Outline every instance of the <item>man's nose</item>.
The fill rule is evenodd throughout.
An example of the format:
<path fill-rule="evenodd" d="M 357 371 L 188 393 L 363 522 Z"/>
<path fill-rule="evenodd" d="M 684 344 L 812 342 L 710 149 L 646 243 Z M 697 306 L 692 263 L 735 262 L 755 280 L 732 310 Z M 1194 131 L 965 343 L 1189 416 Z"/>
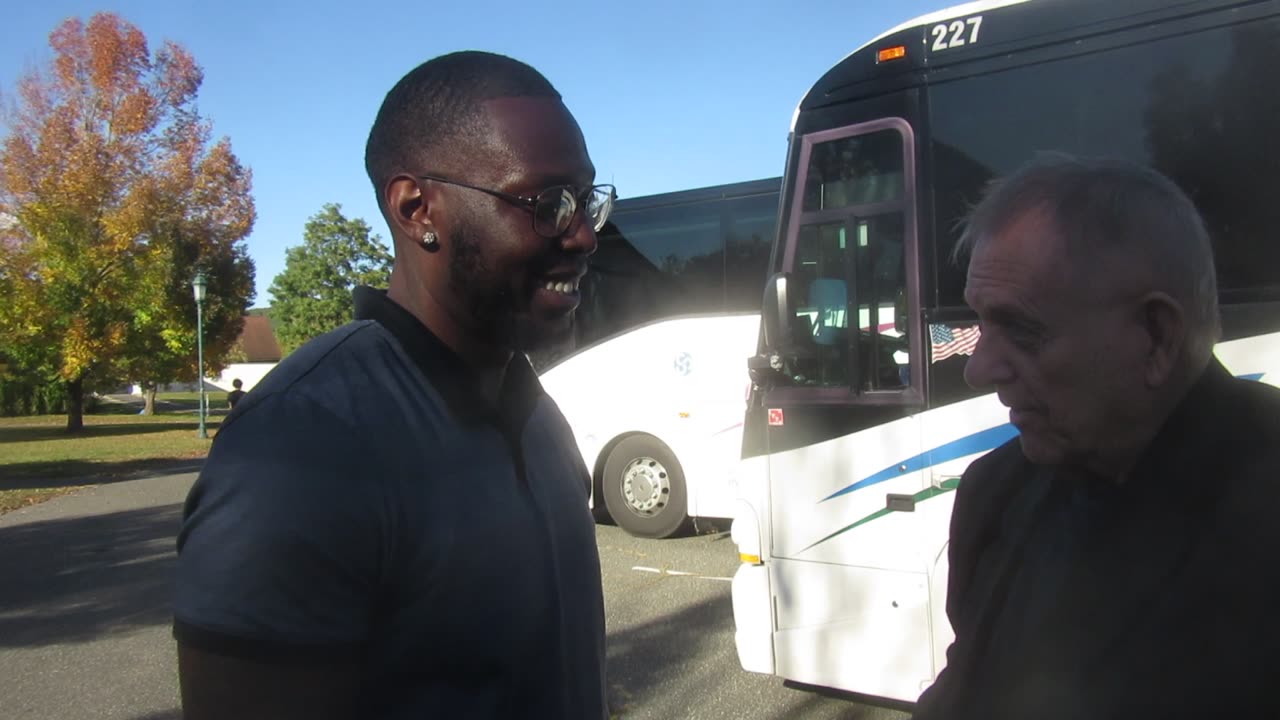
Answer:
<path fill-rule="evenodd" d="M 567 252 L 589 256 L 597 250 L 598 244 L 597 234 L 591 222 L 583 208 L 578 208 L 575 214 L 578 215 L 571 224 L 571 230 L 561 237 L 561 247 Z"/>
<path fill-rule="evenodd" d="M 1013 372 L 1007 360 L 1001 352 L 995 339 L 984 334 L 980 336 L 972 354 L 966 364 L 964 371 L 964 377 L 967 384 L 974 389 L 982 389 L 1009 383 L 1013 378 Z"/>

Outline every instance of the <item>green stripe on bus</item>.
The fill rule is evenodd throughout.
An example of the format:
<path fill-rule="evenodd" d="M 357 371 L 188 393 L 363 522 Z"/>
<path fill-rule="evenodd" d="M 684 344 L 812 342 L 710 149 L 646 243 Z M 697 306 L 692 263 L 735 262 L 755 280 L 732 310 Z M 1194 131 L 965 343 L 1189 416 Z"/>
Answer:
<path fill-rule="evenodd" d="M 888 508 L 884 508 L 873 513 L 819 540 L 804 549 L 802 553 L 814 547 L 853 529 L 877 519 L 898 511 Z M 939 487 L 929 487 L 913 495 L 912 499 L 916 502 L 921 502 L 956 489 L 959 484 L 959 478 L 953 478 L 943 481 Z"/>

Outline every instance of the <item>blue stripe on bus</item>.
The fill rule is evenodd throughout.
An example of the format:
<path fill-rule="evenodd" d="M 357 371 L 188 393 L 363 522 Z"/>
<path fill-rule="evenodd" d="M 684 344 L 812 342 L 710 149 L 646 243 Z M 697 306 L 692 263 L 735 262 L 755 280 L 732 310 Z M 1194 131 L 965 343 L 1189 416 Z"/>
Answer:
<path fill-rule="evenodd" d="M 820 502 L 826 501 L 897 477 L 905 473 L 916 471 L 944 462 L 994 449 L 1016 436 L 1018 431 L 1010 424 L 1005 424 L 964 437 L 889 466 L 824 498 Z M 1238 378 L 1251 381 L 1260 381 L 1266 373 L 1241 374 Z"/>
<path fill-rule="evenodd" d="M 940 463 L 991 450 L 1003 444 L 1018 434 L 1015 427 L 1006 423 L 956 440 L 890 466 L 870 476 L 842 489 L 823 499 L 822 502 L 895 478 L 907 472 L 917 471 Z"/>

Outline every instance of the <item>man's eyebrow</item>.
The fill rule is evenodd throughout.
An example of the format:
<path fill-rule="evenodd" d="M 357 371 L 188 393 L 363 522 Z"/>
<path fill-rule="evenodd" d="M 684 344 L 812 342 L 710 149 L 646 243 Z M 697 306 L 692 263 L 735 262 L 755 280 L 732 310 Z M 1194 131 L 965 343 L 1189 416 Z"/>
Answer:
<path fill-rule="evenodd" d="M 986 314 L 989 321 L 1001 326 L 1039 332 L 1044 329 L 1044 324 L 1036 318 L 1022 310 L 1007 306 L 999 305 L 988 308 Z"/>

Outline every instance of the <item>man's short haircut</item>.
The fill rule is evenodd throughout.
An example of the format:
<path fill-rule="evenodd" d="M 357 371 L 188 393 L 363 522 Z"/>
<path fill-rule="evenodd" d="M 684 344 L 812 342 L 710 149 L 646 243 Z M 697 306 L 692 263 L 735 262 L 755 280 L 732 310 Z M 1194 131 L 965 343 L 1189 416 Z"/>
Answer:
<path fill-rule="evenodd" d="M 1151 168 L 1121 160 L 1106 158 L 1078 158 L 1059 153 L 1044 153 L 1006 177 L 989 185 L 982 200 L 970 213 L 953 257 L 958 261 L 1028 211 L 1039 210 L 1046 212 L 1071 263 L 1078 269 L 1088 273 L 1090 263 L 1107 262 L 1105 250 L 1127 250 L 1155 273 L 1164 290 L 1183 303 L 1195 323 L 1217 336 L 1219 329 L 1216 274 L 1211 243 L 1200 213 L 1177 184 Z"/>
<path fill-rule="evenodd" d="M 465 141 L 481 132 L 481 104 L 486 100 L 503 97 L 561 97 L 548 80 L 531 66 L 506 56 L 481 51 L 464 51 L 444 55 L 425 62 L 401 78 L 385 97 L 369 134 L 365 155 L 366 170 L 374 186 L 379 207 L 385 215 L 383 192 L 386 182 L 401 171 L 425 174 L 440 172 Z"/>

